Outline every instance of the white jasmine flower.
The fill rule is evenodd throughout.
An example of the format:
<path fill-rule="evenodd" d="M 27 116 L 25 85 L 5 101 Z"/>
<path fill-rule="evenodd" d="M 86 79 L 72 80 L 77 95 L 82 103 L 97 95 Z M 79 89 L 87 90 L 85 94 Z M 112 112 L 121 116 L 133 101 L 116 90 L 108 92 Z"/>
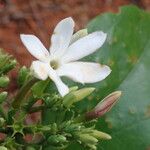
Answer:
<path fill-rule="evenodd" d="M 53 80 L 58 89 L 59 93 L 63 96 L 67 94 L 69 90 L 68 86 L 63 83 L 60 77 L 65 76 L 77 82 L 84 83 L 92 83 L 100 81 L 104 79 L 109 75 L 111 71 L 109 67 L 105 65 L 101 65 L 97 63 L 76 61 L 94 52 L 103 45 L 106 39 L 106 34 L 100 31 L 95 32 L 87 35 L 87 30 L 85 29 L 79 31 L 73 35 L 74 23 L 73 19 L 70 17 L 62 20 L 58 23 L 54 30 L 51 40 L 51 46 L 48 51 L 37 37 L 33 35 L 29 35 L 21 34 L 21 39 L 23 43 L 27 49 L 34 57 L 38 59 L 38 60 L 32 62 L 31 67 L 36 77 L 42 80 L 46 80 L 49 76 Z"/>

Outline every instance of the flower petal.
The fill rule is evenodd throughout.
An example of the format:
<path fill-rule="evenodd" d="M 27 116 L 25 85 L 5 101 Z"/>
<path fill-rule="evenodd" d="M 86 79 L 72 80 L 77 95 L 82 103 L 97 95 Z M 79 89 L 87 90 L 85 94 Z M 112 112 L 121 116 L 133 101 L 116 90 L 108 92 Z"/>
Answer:
<path fill-rule="evenodd" d="M 49 74 L 48 72 L 50 78 L 52 79 L 50 80 L 53 80 L 61 96 L 64 96 L 69 93 L 69 88 L 66 86 L 68 85 L 66 85 L 62 82 L 60 78 L 57 74 L 55 70 L 53 70 L 50 66 L 49 68 L 49 72 L 48 70 Z"/>
<path fill-rule="evenodd" d="M 70 17 L 68 18 L 66 18 L 60 21 L 57 25 L 54 30 L 54 32 L 52 36 L 51 41 L 50 53 L 53 55 L 62 55 L 66 49 L 68 47 L 73 33 L 74 23 L 73 19 Z"/>
<path fill-rule="evenodd" d="M 40 79 L 41 80 L 46 80 L 48 76 L 47 65 L 46 63 L 39 61 L 33 61 L 31 66 L 31 70 L 32 70 L 36 78 Z"/>
<path fill-rule="evenodd" d="M 58 69 L 57 72 L 59 76 L 65 76 L 70 78 L 75 81 L 82 83 L 94 83 L 100 81 L 104 79 L 110 74 L 111 70 L 108 66 L 99 64 L 98 63 L 84 62 L 71 62 L 73 63 L 69 63 L 65 64 Z"/>
<path fill-rule="evenodd" d="M 22 41 L 24 45 L 31 54 L 36 58 L 40 60 L 46 62 L 49 57 L 49 53 L 47 49 L 46 49 L 42 43 L 37 37 L 33 35 L 28 35 L 22 34 L 20 35 L 21 41 Z"/>
<path fill-rule="evenodd" d="M 82 29 L 80 30 L 74 34 L 73 35 L 69 44 L 71 45 L 73 43 L 79 39 L 87 35 L 88 35 L 87 29 Z"/>
<path fill-rule="evenodd" d="M 106 33 L 104 33 L 100 31 L 99 32 L 95 32 L 88 35 L 78 40 L 68 47 L 67 51 L 63 57 L 63 61 L 66 62 L 68 62 L 78 60 L 94 52 L 99 48 L 102 46 L 105 41 L 107 36 Z"/>

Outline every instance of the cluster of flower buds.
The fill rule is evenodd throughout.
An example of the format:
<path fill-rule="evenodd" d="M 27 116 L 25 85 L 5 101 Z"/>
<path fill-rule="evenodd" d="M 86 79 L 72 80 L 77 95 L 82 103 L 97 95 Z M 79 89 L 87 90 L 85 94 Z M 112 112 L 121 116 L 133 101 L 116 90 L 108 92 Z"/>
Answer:
<path fill-rule="evenodd" d="M 13 57 L 9 55 L 4 53 L 0 48 L 0 76 L 7 73 L 8 72 L 15 67 L 16 63 L 16 60 L 12 58 Z M 5 82 L 2 84 L 6 85 L 8 81 L 9 80 L 5 78 Z"/>

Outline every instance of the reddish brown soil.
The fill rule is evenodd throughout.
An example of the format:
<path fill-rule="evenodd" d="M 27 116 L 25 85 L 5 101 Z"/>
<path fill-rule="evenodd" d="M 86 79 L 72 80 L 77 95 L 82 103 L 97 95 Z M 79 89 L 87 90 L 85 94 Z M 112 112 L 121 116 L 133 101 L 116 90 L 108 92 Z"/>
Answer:
<path fill-rule="evenodd" d="M 20 40 L 19 35 L 21 33 L 32 33 L 38 36 L 47 47 L 49 46 L 50 36 L 57 22 L 66 17 L 71 16 L 73 17 L 76 23 L 76 30 L 85 27 L 89 20 L 102 13 L 110 11 L 115 12 L 118 10 L 119 6 L 130 4 L 135 4 L 145 9 L 150 10 L 150 0 L 0 0 L 0 47 L 5 49 L 8 52 L 14 55 L 17 59 L 21 65 L 25 65 L 29 66 L 32 58 L 30 54 L 26 50 Z"/>

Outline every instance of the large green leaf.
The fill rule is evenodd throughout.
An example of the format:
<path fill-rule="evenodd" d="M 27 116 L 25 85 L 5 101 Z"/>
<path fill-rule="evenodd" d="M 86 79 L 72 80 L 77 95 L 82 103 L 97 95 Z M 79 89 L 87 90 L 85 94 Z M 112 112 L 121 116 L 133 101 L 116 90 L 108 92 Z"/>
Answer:
<path fill-rule="evenodd" d="M 107 13 L 103 15 L 97 17 L 89 23 L 88 28 L 90 32 L 101 30 L 108 34 L 107 40 L 103 47 L 97 52 L 91 56 L 86 58 L 85 60 L 95 61 L 109 65 L 112 70 L 111 74 L 107 79 L 100 83 L 94 85 L 97 89 L 96 94 L 89 98 L 94 100 L 89 102 L 85 101 L 78 107 L 84 106 L 89 108 L 96 104 L 98 99 L 102 99 L 106 95 L 115 90 L 118 89 L 123 91 L 123 95 L 118 104 L 114 107 L 112 111 L 99 121 L 97 128 L 98 128 L 108 133 L 112 136 L 112 141 L 104 141 L 100 143 L 98 149 L 101 150 L 143 150 L 148 150 L 150 147 L 150 14 L 141 10 L 134 6 L 126 6 L 121 8 L 120 12 L 117 14 Z M 72 147 L 69 149 L 77 149 Z"/>
<path fill-rule="evenodd" d="M 99 150 L 102 147 L 107 150 L 111 149 L 112 150 L 120 150 L 120 146 L 122 150 L 148 150 L 150 145 L 150 91 L 149 93 L 150 87 L 150 50 L 149 52 L 150 45 L 150 41 L 149 43 L 145 48 L 143 53 L 138 62 L 122 83 L 120 84 L 119 89 L 123 91 L 123 95 L 122 98 L 120 102 L 112 112 L 108 114 L 105 120 L 106 120 L 110 128 L 110 132 L 113 138 L 111 141 L 102 143 L 101 144 Z"/>
<path fill-rule="evenodd" d="M 120 148 L 123 150 L 129 149 L 138 150 L 143 150 L 147 149 L 150 145 L 150 85 L 150 33 L 150 14 L 147 13 L 132 6 L 128 7 L 124 7 L 118 15 L 110 14 L 106 14 L 102 16 L 98 17 L 89 24 L 90 31 L 102 30 L 108 33 L 108 38 L 107 42 L 100 53 L 97 55 L 99 61 L 109 64 L 113 70 L 111 75 L 105 82 L 106 85 L 102 85 L 98 90 L 101 91 L 102 95 L 113 90 L 117 88 L 123 91 L 123 95 L 121 100 L 112 112 L 107 115 L 105 119 L 108 124 L 108 130 L 105 126 L 105 131 L 109 131 L 113 138 L 110 142 L 102 142 L 98 149 L 109 149 L 120 150 Z M 107 125 L 102 122 L 104 126 Z"/>

